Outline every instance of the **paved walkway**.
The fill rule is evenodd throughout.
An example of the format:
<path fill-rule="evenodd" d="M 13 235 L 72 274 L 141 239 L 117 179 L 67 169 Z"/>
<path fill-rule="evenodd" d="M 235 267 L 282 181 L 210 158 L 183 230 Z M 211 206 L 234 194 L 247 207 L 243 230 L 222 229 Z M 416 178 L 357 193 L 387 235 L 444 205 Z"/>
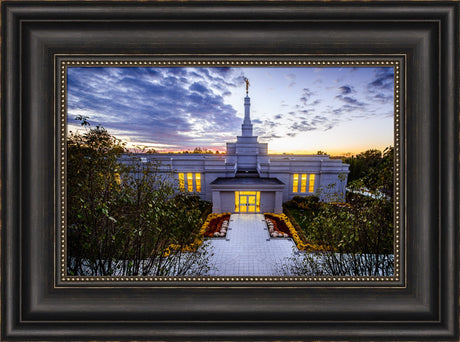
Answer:
<path fill-rule="evenodd" d="M 264 220 L 264 215 L 260 214 L 232 214 L 231 216 L 226 238 L 211 238 L 210 244 L 213 248 L 214 255 L 210 258 L 210 264 L 212 268 L 208 275 L 219 276 L 277 276 L 282 275 L 281 268 L 282 263 L 286 263 L 288 258 L 294 256 L 296 251 L 295 244 L 291 238 L 270 238 L 267 226 Z"/>

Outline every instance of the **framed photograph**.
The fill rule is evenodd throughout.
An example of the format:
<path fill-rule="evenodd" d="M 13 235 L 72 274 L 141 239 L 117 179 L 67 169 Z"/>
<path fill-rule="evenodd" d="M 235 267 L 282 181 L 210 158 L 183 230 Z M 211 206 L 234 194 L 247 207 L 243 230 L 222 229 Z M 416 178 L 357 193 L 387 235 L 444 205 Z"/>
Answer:
<path fill-rule="evenodd" d="M 397 57 L 361 61 L 342 57 L 334 60 L 296 59 L 227 61 L 223 60 L 184 60 L 176 58 L 169 60 L 93 59 L 59 56 L 57 72 L 60 76 L 61 120 L 67 123 L 66 149 L 62 152 L 67 158 L 61 183 L 66 186 L 66 204 L 63 208 L 62 243 L 62 276 L 68 281 L 90 276 L 97 277 L 143 276 L 149 282 L 155 276 L 220 276 L 265 276 L 274 281 L 283 276 L 298 276 L 320 281 L 326 276 L 356 278 L 379 277 L 380 282 L 400 279 L 401 229 L 394 229 L 394 207 L 399 201 L 399 191 L 394 192 L 394 171 L 400 168 L 393 155 L 400 152 L 399 134 L 395 137 L 394 126 L 401 118 L 400 98 L 405 94 L 401 89 L 402 59 Z"/>
<path fill-rule="evenodd" d="M 458 340 L 458 6 L 457 2 L 415 1 L 394 3 L 288 2 L 34 2 L 2 2 L 2 339 L 7 340 L 263 340 Z"/>

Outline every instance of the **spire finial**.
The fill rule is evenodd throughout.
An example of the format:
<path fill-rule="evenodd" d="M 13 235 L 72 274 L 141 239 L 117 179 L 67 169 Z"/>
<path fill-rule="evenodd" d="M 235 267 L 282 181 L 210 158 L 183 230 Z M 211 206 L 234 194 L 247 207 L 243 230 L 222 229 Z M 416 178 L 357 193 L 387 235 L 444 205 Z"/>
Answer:
<path fill-rule="evenodd" d="M 248 91 L 250 84 L 248 78 L 244 77 L 244 80 L 246 84 L 246 93 L 248 96 Z"/>

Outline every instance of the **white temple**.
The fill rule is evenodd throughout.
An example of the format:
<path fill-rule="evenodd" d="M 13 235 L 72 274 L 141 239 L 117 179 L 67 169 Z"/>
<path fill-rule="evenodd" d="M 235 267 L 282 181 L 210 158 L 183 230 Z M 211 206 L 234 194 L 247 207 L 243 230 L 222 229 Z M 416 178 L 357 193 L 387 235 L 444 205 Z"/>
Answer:
<path fill-rule="evenodd" d="M 322 201 L 339 201 L 345 199 L 345 189 L 349 165 L 344 163 L 339 159 L 330 159 L 328 155 L 268 154 L 268 143 L 258 143 L 258 137 L 253 135 L 253 127 L 250 116 L 250 99 L 247 93 L 244 99 L 244 117 L 241 136 L 237 136 L 236 142 L 227 143 L 227 154 L 180 154 L 168 153 L 142 154 L 141 159 L 160 162 L 160 172 L 172 174 L 179 185 L 180 190 L 197 193 L 202 199 L 213 202 L 213 212 L 250 213 L 282 212 L 282 203 L 291 199 L 296 196 L 318 195 Z"/>

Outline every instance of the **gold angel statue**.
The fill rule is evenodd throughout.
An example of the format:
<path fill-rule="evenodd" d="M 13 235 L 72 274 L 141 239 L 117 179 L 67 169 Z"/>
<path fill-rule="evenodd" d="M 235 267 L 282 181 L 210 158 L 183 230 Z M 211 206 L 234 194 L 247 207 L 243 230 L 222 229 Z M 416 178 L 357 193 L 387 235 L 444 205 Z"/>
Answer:
<path fill-rule="evenodd" d="M 245 76 L 244 80 L 246 84 L 246 94 L 248 94 L 248 90 L 250 85 L 249 81 Z"/>

